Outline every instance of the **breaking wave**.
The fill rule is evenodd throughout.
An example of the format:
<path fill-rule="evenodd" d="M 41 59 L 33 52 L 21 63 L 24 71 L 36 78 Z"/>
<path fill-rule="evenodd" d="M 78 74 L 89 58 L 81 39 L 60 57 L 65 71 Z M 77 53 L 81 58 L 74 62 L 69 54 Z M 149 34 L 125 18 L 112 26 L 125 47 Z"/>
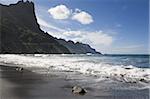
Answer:
<path fill-rule="evenodd" d="M 114 79 L 118 81 L 130 83 L 142 82 L 143 83 L 150 83 L 150 68 L 139 68 L 132 65 L 126 65 L 128 66 L 122 65 L 114 65 L 105 63 L 100 61 L 101 62 L 93 61 L 97 58 L 92 58 L 89 55 L 87 59 L 86 56 L 79 57 L 76 55 L 57 55 L 39 54 L 27 55 L 1 54 L 0 57 L 0 63 L 21 66 L 28 69 L 36 67 L 38 68 L 42 68 L 45 70 L 50 70 L 65 71 L 63 72 L 67 71 L 80 73 L 84 75 L 88 75 L 100 77 L 105 78 L 110 78 Z"/>

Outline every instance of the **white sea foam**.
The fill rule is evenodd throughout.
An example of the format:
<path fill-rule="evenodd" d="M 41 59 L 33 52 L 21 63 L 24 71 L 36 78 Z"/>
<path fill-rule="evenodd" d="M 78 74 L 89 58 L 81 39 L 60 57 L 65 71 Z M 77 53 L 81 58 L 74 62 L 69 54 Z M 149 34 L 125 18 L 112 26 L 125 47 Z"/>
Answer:
<path fill-rule="evenodd" d="M 2 54 L 0 56 L 0 63 L 11 64 L 12 64 L 24 67 L 25 68 L 33 67 L 44 68 L 47 70 L 52 70 L 65 71 L 69 71 L 78 72 L 86 75 L 93 75 L 99 77 L 107 78 L 111 78 L 115 79 L 119 81 L 129 82 L 133 83 L 135 82 L 150 83 L 150 69 L 148 68 L 138 68 L 131 65 L 127 66 L 121 65 L 112 65 L 101 62 L 97 63 L 88 61 L 85 61 L 85 59 L 80 57 L 70 57 L 66 55 L 48 55 L 44 54 L 28 55 L 24 55 L 4 54 L 6 55 Z"/>

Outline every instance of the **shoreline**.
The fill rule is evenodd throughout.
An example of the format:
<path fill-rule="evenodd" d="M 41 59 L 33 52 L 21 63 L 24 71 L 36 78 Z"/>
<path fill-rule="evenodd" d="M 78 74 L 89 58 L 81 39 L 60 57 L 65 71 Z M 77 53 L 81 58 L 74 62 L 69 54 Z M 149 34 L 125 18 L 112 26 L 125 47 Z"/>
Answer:
<path fill-rule="evenodd" d="M 42 74 L 38 74 L 34 72 L 24 69 L 23 72 L 17 71 L 16 72 L 16 67 L 12 66 L 0 65 L 0 83 L 1 81 L 0 89 L 0 93 L 1 99 L 10 99 L 11 96 L 11 99 L 149 99 L 149 94 L 149 89 L 137 90 L 108 90 L 96 89 L 86 86 L 85 85 L 85 89 L 87 89 L 87 94 L 83 95 L 85 96 L 76 95 L 72 94 L 71 90 L 73 86 L 80 83 L 75 82 L 75 80 L 70 80 L 63 78 L 60 77 L 56 75 L 48 74 L 49 75 Z"/>

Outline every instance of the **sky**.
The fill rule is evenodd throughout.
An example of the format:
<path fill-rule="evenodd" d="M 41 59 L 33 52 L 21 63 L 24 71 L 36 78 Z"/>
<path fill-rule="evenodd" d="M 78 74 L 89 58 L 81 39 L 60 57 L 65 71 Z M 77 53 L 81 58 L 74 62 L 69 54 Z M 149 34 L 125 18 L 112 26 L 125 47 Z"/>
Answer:
<path fill-rule="evenodd" d="M 150 50 L 149 44 L 150 46 L 149 35 L 149 0 L 31 0 L 35 3 L 35 8 L 36 16 L 42 30 L 49 33 L 51 35 L 58 38 L 62 38 L 68 40 L 72 40 L 76 42 L 81 42 L 89 44 L 92 47 L 101 52 L 105 54 L 146 54 L 150 53 L 149 48 Z M 5 4 L 9 4 L 17 2 L 19 0 L 0 0 L 0 3 Z"/>

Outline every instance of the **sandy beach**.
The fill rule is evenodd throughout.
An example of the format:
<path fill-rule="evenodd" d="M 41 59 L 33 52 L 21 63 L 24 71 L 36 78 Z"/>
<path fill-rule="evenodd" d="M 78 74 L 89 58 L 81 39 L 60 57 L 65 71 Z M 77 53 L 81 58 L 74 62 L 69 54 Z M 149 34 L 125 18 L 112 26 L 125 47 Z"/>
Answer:
<path fill-rule="evenodd" d="M 1 65 L 0 68 L 0 93 L 1 99 L 149 99 L 149 93 L 148 89 L 138 90 L 111 90 L 107 91 L 102 89 L 94 89 L 90 87 L 87 86 L 89 85 L 83 86 L 87 91 L 87 94 L 83 95 L 76 95 L 72 94 L 71 90 L 74 85 L 78 84 L 81 85 L 73 80 L 66 79 L 58 76 L 49 74 L 50 75 L 42 74 L 38 74 L 25 69 L 22 71 L 24 72 L 16 71 L 16 67 L 12 66 L 7 66 Z"/>

